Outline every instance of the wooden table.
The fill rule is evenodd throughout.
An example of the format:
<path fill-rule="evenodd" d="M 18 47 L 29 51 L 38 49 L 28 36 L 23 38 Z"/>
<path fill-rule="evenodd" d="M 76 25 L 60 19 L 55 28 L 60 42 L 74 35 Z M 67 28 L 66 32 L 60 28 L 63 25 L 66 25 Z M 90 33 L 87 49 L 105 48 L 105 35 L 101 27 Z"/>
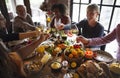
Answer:
<path fill-rule="evenodd" d="M 55 62 L 55 58 L 53 58 L 49 60 L 43 67 L 40 71 L 34 72 L 30 72 L 26 74 L 28 74 L 28 78 L 63 78 L 65 73 L 61 71 L 57 72 L 53 72 L 50 67 L 50 65 L 54 60 Z M 29 63 L 31 61 L 41 59 L 41 57 L 36 56 L 30 59 L 25 61 L 25 64 Z M 119 75 L 112 73 L 113 77 L 114 78 L 120 78 L 120 75 Z M 76 70 L 77 69 L 72 69 L 72 71 Z M 60 56 L 59 58 L 61 58 Z M 62 59 L 63 59 L 63 58 L 62 57 Z"/>
<path fill-rule="evenodd" d="M 56 61 L 54 55 L 53 58 L 48 61 L 43 67 L 43 68 L 36 72 L 27 72 L 28 76 L 28 78 L 63 78 L 63 77 L 65 73 L 62 71 L 56 72 L 52 72 L 50 66 L 51 62 Z M 28 64 L 32 61 L 37 61 L 41 59 L 42 57 L 43 56 L 36 55 L 33 57 L 25 60 L 25 64 Z M 114 77 L 112 78 L 120 78 L 120 75 L 115 75 L 117 74 L 112 73 Z M 62 60 L 65 60 L 63 55 L 63 53 L 61 57 L 60 55 L 60 59 L 62 56 Z M 72 71 L 73 71 L 77 69 L 72 69 Z M 50 76 L 52 77 L 49 77 Z"/>

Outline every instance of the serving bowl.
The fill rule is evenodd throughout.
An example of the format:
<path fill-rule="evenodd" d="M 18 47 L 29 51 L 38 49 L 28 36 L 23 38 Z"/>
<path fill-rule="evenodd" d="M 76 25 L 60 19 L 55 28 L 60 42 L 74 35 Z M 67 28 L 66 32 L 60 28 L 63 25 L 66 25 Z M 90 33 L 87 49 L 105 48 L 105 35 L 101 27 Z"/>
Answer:
<path fill-rule="evenodd" d="M 95 56 L 94 59 L 100 62 L 102 62 L 111 63 L 113 60 L 113 56 L 109 53 L 105 51 L 99 50 L 95 50 L 97 51 L 92 51 L 96 54 L 96 58 Z"/>
<path fill-rule="evenodd" d="M 50 66 L 51 70 L 54 72 L 59 72 L 61 69 L 62 68 L 62 64 L 60 63 L 61 62 L 55 61 L 51 63 Z"/>

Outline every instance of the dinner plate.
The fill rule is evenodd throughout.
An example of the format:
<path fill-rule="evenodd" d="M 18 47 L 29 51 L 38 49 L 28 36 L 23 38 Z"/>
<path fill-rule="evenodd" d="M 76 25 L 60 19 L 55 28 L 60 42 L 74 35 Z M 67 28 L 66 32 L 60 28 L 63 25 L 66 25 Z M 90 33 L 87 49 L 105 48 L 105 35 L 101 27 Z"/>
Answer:
<path fill-rule="evenodd" d="M 49 40 L 47 40 L 43 42 L 39 45 L 48 45 L 53 44 L 53 42 Z"/>
<path fill-rule="evenodd" d="M 98 61 L 103 62 L 109 63 L 113 61 L 113 58 L 111 54 L 105 51 L 100 50 L 92 51 L 97 54 L 96 55 L 94 58 L 94 59 Z"/>

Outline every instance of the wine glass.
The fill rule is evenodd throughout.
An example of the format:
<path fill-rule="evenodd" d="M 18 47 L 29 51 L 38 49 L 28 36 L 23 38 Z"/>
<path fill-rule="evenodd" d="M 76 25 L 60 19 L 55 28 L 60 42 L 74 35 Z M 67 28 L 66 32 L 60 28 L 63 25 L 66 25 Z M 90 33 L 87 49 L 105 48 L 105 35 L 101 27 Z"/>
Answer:
<path fill-rule="evenodd" d="M 61 30 L 60 33 L 61 38 L 64 42 L 65 41 L 67 40 L 67 36 L 64 31 L 65 30 Z"/>
<path fill-rule="evenodd" d="M 68 36 L 68 41 L 72 44 L 76 43 L 76 38 L 79 32 L 78 28 L 76 24 L 72 24 L 71 27 L 70 31 L 69 31 L 72 35 L 73 36 L 69 38 Z"/>
<path fill-rule="evenodd" d="M 67 35 L 63 35 L 61 36 L 63 41 L 66 41 L 67 39 Z"/>
<path fill-rule="evenodd" d="M 71 31 L 73 34 L 78 35 L 79 31 L 77 25 L 75 24 L 74 23 L 71 27 Z"/>

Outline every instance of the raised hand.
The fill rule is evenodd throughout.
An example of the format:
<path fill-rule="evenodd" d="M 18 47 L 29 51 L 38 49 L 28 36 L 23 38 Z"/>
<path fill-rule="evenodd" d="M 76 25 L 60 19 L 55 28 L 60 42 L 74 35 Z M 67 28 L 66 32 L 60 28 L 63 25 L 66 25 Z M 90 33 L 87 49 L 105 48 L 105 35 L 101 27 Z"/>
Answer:
<path fill-rule="evenodd" d="M 78 36 L 76 39 L 77 42 L 81 42 L 85 45 L 87 45 L 89 42 L 90 41 L 86 38 L 82 36 Z"/>
<path fill-rule="evenodd" d="M 40 35 L 40 39 L 43 40 L 43 41 L 48 39 L 48 37 L 49 39 L 51 35 L 49 34 L 43 33 Z"/>
<path fill-rule="evenodd" d="M 59 30 L 63 30 L 64 28 L 64 24 L 62 22 L 61 25 L 60 23 L 58 27 L 57 25 L 57 29 Z"/>

